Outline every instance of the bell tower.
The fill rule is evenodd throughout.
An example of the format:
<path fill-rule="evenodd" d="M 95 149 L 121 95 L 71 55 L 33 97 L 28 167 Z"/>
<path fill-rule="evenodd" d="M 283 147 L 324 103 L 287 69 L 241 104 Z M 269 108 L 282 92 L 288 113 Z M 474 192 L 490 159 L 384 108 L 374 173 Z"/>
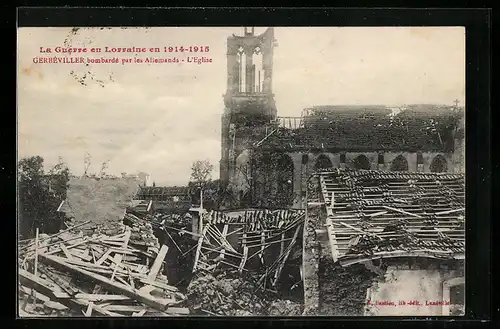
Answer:
<path fill-rule="evenodd" d="M 272 90 L 273 52 L 275 46 L 274 29 L 270 28 L 260 35 L 255 35 L 255 27 L 244 27 L 244 35 L 240 36 L 233 35 L 227 38 L 227 88 L 224 98 L 225 107 L 222 117 L 220 179 L 225 186 L 234 174 L 235 158 L 252 143 L 252 139 L 249 133 L 252 129 L 257 130 L 276 118 L 277 112 Z"/>

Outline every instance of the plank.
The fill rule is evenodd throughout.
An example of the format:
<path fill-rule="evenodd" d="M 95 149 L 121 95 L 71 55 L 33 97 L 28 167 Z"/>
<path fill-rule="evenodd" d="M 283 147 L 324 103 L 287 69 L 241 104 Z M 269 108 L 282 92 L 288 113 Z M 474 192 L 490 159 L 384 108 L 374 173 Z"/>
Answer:
<path fill-rule="evenodd" d="M 164 289 L 165 290 L 171 292 L 179 292 L 178 288 L 173 286 L 168 285 L 168 284 L 158 280 L 154 281 L 150 280 L 146 278 L 141 277 L 140 279 L 139 277 L 139 281 L 145 284 L 153 286 Z"/>
<path fill-rule="evenodd" d="M 97 294 L 93 294 L 79 293 L 74 296 L 74 297 L 78 299 L 83 299 L 96 302 L 105 301 L 119 301 L 130 300 L 130 298 L 126 296 L 121 295 L 117 295 Z"/>
<path fill-rule="evenodd" d="M 222 235 L 224 239 L 227 235 L 228 229 L 228 225 L 226 224 L 225 223 L 222 234 Z M 223 259 L 224 259 L 225 253 L 225 248 L 222 248 L 221 252 L 220 253 L 220 258 Z"/>
<path fill-rule="evenodd" d="M 140 317 L 144 316 L 144 315 L 147 311 L 148 310 L 144 309 L 138 312 L 134 312 L 132 315 L 132 316 L 136 316 Z"/>
<path fill-rule="evenodd" d="M 296 242 L 297 237 L 301 227 L 302 226 L 298 225 L 295 231 L 293 238 L 288 247 L 284 257 L 279 266 L 275 274 L 274 281 L 274 285 L 276 284 L 280 276 L 286 262 L 287 261 L 292 249 Z"/>
<path fill-rule="evenodd" d="M 247 260 L 248 254 L 248 248 L 246 245 L 246 233 L 244 233 L 243 236 L 243 257 L 241 261 L 238 269 L 240 273 L 242 272 Z"/>
<path fill-rule="evenodd" d="M 170 307 L 165 310 L 165 313 L 170 314 L 179 314 L 186 315 L 190 314 L 190 313 L 188 308 Z"/>
<path fill-rule="evenodd" d="M 73 259 L 73 255 L 72 255 L 64 244 L 61 244 L 60 247 L 63 252 L 68 259 Z"/>
<path fill-rule="evenodd" d="M 146 308 L 146 307 L 142 305 L 110 305 L 104 308 L 109 311 L 134 312 L 139 312 L 147 309 Z"/>
<path fill-rule="evenodd" d="M 62 230 L 55 234 L 44 238 L 39 240 L 38 243 L 42 242 L 43 241 L 52 239 L 59 236 L 64 233 L 70 231 L 74 229 L 85 225 L 91 222 L 91 220 L 88 220 L 88 221 L 76 225 L 71 227 L 64 230 Z M 23 251 L 33 246 L 33 243 L 30 244 L 25 246 L 21 248 L 20 247 L 20 251 Z"/>
<path fill-rule="evenodd" d="M 110 248 L 109 250 L 108 250 L 103 254 L 95 264 L 97 265 L 101 265 L 110 255 L 112 251 Z"/>
<path fill-rule="evenodd" d="M 115 266 L 113 273 L 111 277 L 111 282 L 115 276 L 117 271 L 120 266 L 121 262 L 123 258 L 123 254 L 119 253 L 117 253 L 114 258 Z M 127 248 L 131 235 L 131 229 L 127 227 L 127 231 L 126 229 L 124 240 L 121 246 L 123 248 Z"/>
<path fill-rule="evenodd" d="M 89 302 L 87 309 L 84 314 L 86 317 L 90 317 L 92 313 L 93 307 L 94 306 L 93 302 Z"/>
<path fill-rule="evenodd" d="M 166 304 L 158 299 L 152 297 L 152 296 L 139 293 L 133 289 L 125 285 L 113 281 L 101 275 L 85 270 L 61 260 L 54 256 L 41 254 L 40 256 L 43 261 L 51 265 L 59 267 L 77 274 L 82 274 L 86 276 L 91 280 L 99 283 L 115 293 L 122 294 L 145 304 L 159 310 L 165 310 Z"/>
<path fill-rule="evenodd" d="M 161 249 L 152 266 L 148 275 L 148 280 L 150 280 L 154 281 L 156 278 L 160 270 L 165 258 L 169 248 L 168 247 L 167 245 L 162 245 Z"/>
<path fill-rule="evenodd" d="M 265 238 L 265 232 L 261 232 L 261 242 L 259 256 L 261 263 L 262 264 L 264 265 L 264 256 Z"/>
<path fill-rule="evenodd" d="M 207 224 L 204 228 L 201 236 L 199 237 L 195 257 L 193 268 L 192 272 L 194 273 L 196 270 L 200 255 L 201 251 L 202 244 L 206 233 L 210 225 L 208 222 Z"/>
<path fill-rule="evenodd" d="M 77 308 L 84 307 L 88 307 L 89 302 L 84 300 L 78 299 L 73 299 L 70 295 L 66 293 L 61 291 L 56 291 L 60 288 L 43 279 L 34 277 L 34 275 L 25 270 L 19 269 L 19 276 L 21 283 L 40 292 L 51 299 L 60 303 L 68 307 L 74 309 L 76 306 Z M 94 305 L 93 309 L 97 312 L 102 315 L 113 316 L 122 316 L 122 315 L 104 310 L 100 306 Z"/>
<path fill-rule="evenodd" d="M 417 217 L 421 218 L 422 216 L 412 213 L 399 209 L 387 206 L 382 206 L 385 208 L 389 210 L 390 210 L 402 213 L 410 216 Z"/>

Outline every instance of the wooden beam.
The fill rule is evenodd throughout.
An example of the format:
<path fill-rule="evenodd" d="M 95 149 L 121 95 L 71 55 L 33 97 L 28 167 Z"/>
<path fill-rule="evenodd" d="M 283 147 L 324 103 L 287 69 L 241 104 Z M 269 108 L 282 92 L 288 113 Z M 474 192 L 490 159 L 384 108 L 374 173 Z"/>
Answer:
<path fill-rule="evenodd" d="M 160 270 L 165 258 L 169 248 L 168 247 L 167 245 L 162 245 L 162 246 L 152 266 L 148 275 L 148 280 L 152 280 L 153 281 L 155 280 Z"/>
<path fill-rule="evenodd" d="M 35 278 L 37 277 L 38 267 L 38 256 L 39 238 L 39 228 L 36 228 L 35 246 L 35 253 L 34 270 L 34 274 Z"/>
<path fill-rule="evenodd" d="M 194 273 L 196 271 L 197 265 L 201 251 L 202 244 L 206 233 L 210 225 L 208 222 L 207 224 L 204 228 L 202 234 L 199 238 L 194 261 L 193 268 L 192 272 Z"/>
<path fill-rule="evenodd" d="M 456 209 L 445 211 L 435 213 L 435 215 L 441 215 L 448 214 L 456 212 L 460 212 L 465 210 L 465 208 L 459 208 L 461 209 Z"/>
<path fill-rule="evenodd" d="M 225 223 L 222 234 L 224 240 L 227 235 L 228 229 L 228 225 L 226 224 Z M 221 259 L 224 259 L 225 251 L 225 250 L 223 247 L 220 254 Z"/>
<path fill-rule="evenodd" d="M 242 241 L 243 249 L 243 257 L 238 268 L 239 272 L 241 273 L 243 270 L 244 266 L 245 266 L 248 255 L 248 248 L 246 245 L 246 233 L 244 233 L 243 236 L 243 243 Z"/>
<path fill-rule="evenodd" d="M 262 264 L 264 264 L 264 255 L 265 237 L 265 232 L 261 232 L 261 242 L 259 256 L 260 259 Z"/>
<path fill-rule="evenodd" d="M 83 223 L 78 224 L 74 226 L 61 231 L 53 235 L 40 239 L 39 243 L 43 241 L 57 237 L 62 234 L 66 232 L 70 231 L 78 227 L 84 226 L 85 225 L 91 222 L 91 220 L 90 220 Z M 33 246 L 33 242 L 19 249 L 22 251 Z"/>
<path fill-rule="evenodd" d="M 115 253 L 114 261 L 116 264 L 113 273 L 111 277 L 111 281 L 113 280 L 119 267 L 120 267 L 122 259 L 123 259 L 123 254 L 119 253 L 117 253 L 116 255 Z M 125 233 L 125 235 L 124 240 L 121 247 L 123 248 L 127 248 L 131 235 L 131 230 L 128 226 Z"/>
<path fill-rule="evenodd" d="M 82 274 L 86 276 L 91 280 L 98 282 L 102 285 L 106 287 L 110 290 L 119 294 L 122 294 L 147 305 L 159 310 L 165 310 L 166 304 L 157 299 L 152 296 L 138 293 L 137 291 L 127 286 L 113 281 L 101 275 L 85 270 L 61 260 L 57 257 L 48 255 L 41 254 L 40 256 L 45 262 L 50 264 L 78 274 Z"/>
<path fill-rule="evenodd" d="M 54 287 L 50 282 L 40 278 L 36 278 L 30 273 L 22 269 L 19 269 L 19 277 L 21 282 L 28 287 L 33 288 L 38 291 L 47 296 L 52 300 L 56 301 L 71 309 L 84 307 L 88 307 L 89 302 L 88 301 L 76 298 L 72 298 L 70 295 L 65 292 L 54 290 L 59 288 Z M 94 305 L 93 309 L 97 312 L 102 315 L 113 316 L 122 316 L 122 315 L 104 310 L 100 306 Z"/>
<path fill-rule="evenodd" d="M 73 256 L 72 255 L 64 244 L 62 243 L 60 246 L 61 249 L 65 255 L 68 259 L 73 259 Z"/>
<path fill-rule="evenodd" d="M 165 313 L 170 314 L 179 314 L 186 315 L 190 314 L 190 313 L 188 308 L 170 307 L 165 310 Z"/>
<path fill-rule="evenodd" d="M 399 209 L 391 207 L 386 206 L 382 206 L 385 208 L 389 210 L 395 211 L 401 213 L 411 216 L 415 217 L 422 218 L 422 216 L 415 214 Z"/>
<path fill-rule="evenodd" d="M 327 208 L 327 215 L 326 222 L 328 234 L 330 245 L 331 253 L 333 261 L 336 262 L 339 256 L 339 251 L 338 249 L 336 236 L 334 231 L 333 230 L 332 218 L 331 220 L 332 213 L 331 208 Z"/>
<path fill-rule="evenodd" d="M 344 222 L 332 221 L 332 224 L 339 224 L 349 228 L 357 232 L 364 234 L 370 235 L 376 237 L 381 240 L 383 240 L 384 239 L 380 236 L 374 233 L 367 231 L 365 231 L 361 229 L 345 223 Z"/>
<path fill-rule="evenodd" d="M 112 311 L 131 312 L 139 312 L 143 310 L 145 310 L 145 306 L 141 305 L 110 305 L 105 307 L 106 310 Z"/>
<path fill-rule="evenodd" d="M 122 295 L 117 295 L 97 294 L 93 294 L 79 293 L 74 296 L 74 297 L 78 299 L 83 299 L 96 302 L 107 301 L 119 301 L 130 300 L 130 298 L 126 296 Z"/>
<path fill-rule="evenodd" d="M 284 249 L 285 237 L 285 233 L 283 233 L 281 234 L 280 249 L 280 255 L 284 253 Z"/>
<path fill-rule="evenodd" d="M 291 241 L 287 249 L 286 253 L 277 270 L 275 274 L 274 281 L 273 285 L 275 285 L 277 282 L 280 276 L 286 262 L 287 261 L 291 251 L 292 250 L 298 236 L 298 234 L 301 228 L 301 225 L 298 225 L 295 231 Z"/>

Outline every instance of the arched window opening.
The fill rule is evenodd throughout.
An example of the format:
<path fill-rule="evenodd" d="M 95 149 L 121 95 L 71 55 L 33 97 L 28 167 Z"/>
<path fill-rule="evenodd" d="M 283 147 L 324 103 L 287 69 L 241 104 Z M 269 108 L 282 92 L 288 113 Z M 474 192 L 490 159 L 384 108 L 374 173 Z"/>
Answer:
<path fill-rule="evenodd" d="M 330 160 L 326 155 L 322 154 L 317 158 L 315 165 L 315 170 L 327 169 L 333 167 L 333 166 Z"/>
<path fill-rule="evenodd" d="M 368 158 L 364 155 L 360 155 L 354 159 L 353 162 L 353 166 L 355 169 L 362 170 L 369 170 L 370 168 L 370 162 Z"/>
<path fill-rule="evenodd" d="M 401 155 L 398 155 L 392 162 L 391 167 L 391 171 L 408 171 L 408 163 L 405 157 Z"/>
<path fill-rule="evenodd" d="M 239 88 L 238 91 L 241 92 L 247 92 L 246 89 L 246 77 L 247 73 L 246 69 L 247 61 L 246 55 L 244 52 L 243 46 L 238 49 L 238 55 L 237 59 L 239 71 L 238 69 L 238 84 Z"/>
<path fill-rule="evenodd" d="M 261 51 L 260 47 L 256 47 L 253 54 L 252 61 L 252 80 L 253 92 L 257 93 L 262 92 L 263 88 L 263 81 L 264 77 L 263 66 L 263 55 Z"/>
<path fill-rule="evenodd" d="M 430 166 L 430 171 L 433 172 L 447 172 L 448 170 L 448 165 L 446 159 L 441 155 L 437 155 L 433 160 Z"/>
<path fill-rule="evenodd" d="M 264 200 L 265 206 L 273 208 L 285 208 L 293 205 L 294 194 L 293 187 L 293 177 L 294 165 L 292 159 L 287 154 L 279 153 L 270 154 L 270 159 L 269 164 L 266 169 L 267 178 L 265 182 L 266 186 L 265 191 L 266 200 Z"/>

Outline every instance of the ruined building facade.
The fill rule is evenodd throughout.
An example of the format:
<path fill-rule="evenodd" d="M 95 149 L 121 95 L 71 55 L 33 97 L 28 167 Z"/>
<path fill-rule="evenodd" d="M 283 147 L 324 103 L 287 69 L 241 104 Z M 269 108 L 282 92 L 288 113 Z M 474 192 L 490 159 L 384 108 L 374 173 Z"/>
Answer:
<path fill-rule="evenodd" d="M 231 190 L 238 205 L 274 208 L 286 207 L 305 208 L 307 179 L 313 172 L 320 168 L 342 167 L 375 170 L 423 172 L 454 172 L 463 170 L 463 118 L 461 109 L 446 106 L 426 105 L 407 106 L 403 109 L 396 109 L 383 106 L 318 106 L 303 110 L 302 117 L 278 117 L 272 89 L 273 68 L 274 30 L 270 28 L 260 35 L 255 35 L 253 28 L 245 28 L 243 36 L 231 35 L 227 40 L 227 90 L 224 96 L 225 109 L 222 118 L 222 150 L 220 166 L 220 181 Z"/>

